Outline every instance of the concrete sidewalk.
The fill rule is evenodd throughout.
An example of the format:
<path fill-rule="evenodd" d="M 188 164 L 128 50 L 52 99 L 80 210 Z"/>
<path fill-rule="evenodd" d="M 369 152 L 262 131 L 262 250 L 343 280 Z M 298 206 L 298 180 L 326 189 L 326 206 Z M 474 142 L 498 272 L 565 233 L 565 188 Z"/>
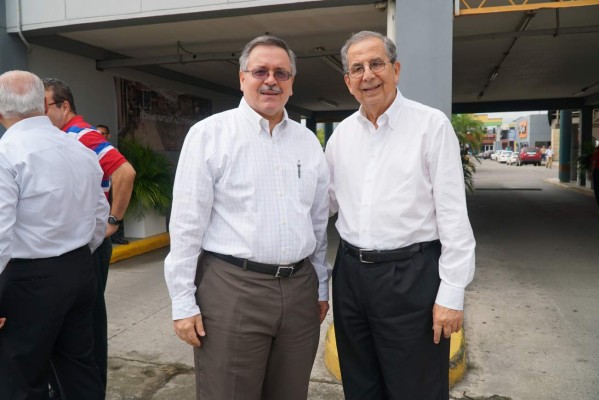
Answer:
<path fill-rule="evenodd" d="M 151 247 L 145 240 L 133 241 L 128 245 L 114 247 L 113 258 L 122 260 L 111 265 L 106 292 L 106 299 L 108 311 L 109 361 L 107 400 L 130 400 L 134 399 L 161 400 L 195 400 L 195 386 L 193 368 L 192 348 L 176 338 L 172 326 L 171 305 L 163 275 L 163 261 L 168 251 L 163 242 L 164 238 L 157 240 L 153 238 Z M 320 344 L 311 376 L 309 395 L 310 400 L 343 400 L 342 388 L 339 381 L 329 373 L 324 364 L 324 342 L 327 330 L 332 323 L 332 311 L 329 312 L 321 327 Z M 328 257 L 332 261 L 337 244 L 333 236 Z M 137 253 L 140 248 L 150 252 L 127 259 L 123 259 L 124 255 Z M 151 251 L 152 246 L 160 249 Z"/>

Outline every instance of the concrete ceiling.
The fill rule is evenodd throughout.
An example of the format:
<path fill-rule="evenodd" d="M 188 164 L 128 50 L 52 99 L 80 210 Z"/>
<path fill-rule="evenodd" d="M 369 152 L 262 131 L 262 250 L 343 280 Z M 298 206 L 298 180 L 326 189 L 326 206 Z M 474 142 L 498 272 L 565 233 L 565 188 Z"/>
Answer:
<path fill-rule="evenodd" d="M 248 39 L 267 32 L 283 37 L 298 54 L 298 71 L 290 104 L 300 109 L 322 112 L 355 109 L 357 104 L 343 83 L 342 75 L 335 66 L 340 64 L 339 50 L 351 33 L 361 30 L 372 30 L 385 33 L 387 16 L 372 4 L 256 13 L 252 15 L 223 15 L 212 18 L 201 17 L 180 21 L 157 19 L 132 25 L 130 21 L 59 28 L 52 31 L 26 32 L 31 42 L 95 58 L 99 62 L 130 57 L 138 62 L 154 56 L 150 63 L 161 67 L 148 67 L 150 72 L 201 85 L 210 85 L 232 93 L 239 93 L 237 56 Z M 599 6 L 566 8 L 460 16 L 454 18 L 453 83 L 454 110 L 465 112 L 557 108 L 560 100 L 570 104 L 599 104 Z M 176 57 L 193 58 L 192 54 L 201 59 L 207 58 L 213 61 L 161 64 Z M 329 99 L 338 106 L 322 104 L 321 98 Z"/>

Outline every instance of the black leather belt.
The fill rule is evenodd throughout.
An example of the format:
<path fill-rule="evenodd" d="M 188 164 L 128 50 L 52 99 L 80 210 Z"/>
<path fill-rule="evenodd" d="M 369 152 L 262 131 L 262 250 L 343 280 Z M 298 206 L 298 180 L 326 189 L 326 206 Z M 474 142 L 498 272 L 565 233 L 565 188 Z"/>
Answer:
<path fill-rule="evenodd" d="M 290 277 L 303 266 L 305 259 L 304 259 L 292 264 L 281 265 L 265 264 L 252 261 L 245 259 L 204 250 L 206 253 L 210 254 L 219 259 L 242 269 L 265 274 L 271 275 L 277 278 L 286 278 Z"/>
<path fill-rule="evenodd" d="M 342 244 L 347 253 L 358 260 L 363 263 L 380 263 L 396 261 L 410 258 L 415 254 L 421 252 L 425 249 L 438 242 L 438 240 L 433 241 L 416 243 L 402 248 L 391 250 L 379 250 L 359 248 L 350 244 L 343 240 L 342 239 Z"/>

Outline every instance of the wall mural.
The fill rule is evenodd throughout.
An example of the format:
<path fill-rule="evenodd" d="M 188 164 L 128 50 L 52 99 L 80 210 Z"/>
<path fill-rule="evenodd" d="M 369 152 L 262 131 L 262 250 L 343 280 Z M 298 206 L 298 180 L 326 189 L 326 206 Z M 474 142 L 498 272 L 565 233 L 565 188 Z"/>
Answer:
<path fill-rule="evenodd" d="M 118 139 L 133 139 L 145 143 L 155 150 L 160 151 L 180 151 L 189 128 L 212 113 L 212 100 L 198 97 L 184 93 L 147 86 L 141 83 L 120 78 L 115 78 L 117 97 L 118 123 Z"/>

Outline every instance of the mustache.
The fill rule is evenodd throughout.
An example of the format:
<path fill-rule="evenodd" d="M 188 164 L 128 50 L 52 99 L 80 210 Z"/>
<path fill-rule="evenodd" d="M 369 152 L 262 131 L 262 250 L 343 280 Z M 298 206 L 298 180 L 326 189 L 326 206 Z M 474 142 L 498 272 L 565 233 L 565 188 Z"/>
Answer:
<path fill-rule="evenodd" d="M 266 84 L 262 86 L 261 86 L 259 90 L 259 91 L 261 94 L 267 91 L 270 92 L 275 92 L 275 94 L 279 94 L 283 91 L 276 85 L 270 85 Z"/>

